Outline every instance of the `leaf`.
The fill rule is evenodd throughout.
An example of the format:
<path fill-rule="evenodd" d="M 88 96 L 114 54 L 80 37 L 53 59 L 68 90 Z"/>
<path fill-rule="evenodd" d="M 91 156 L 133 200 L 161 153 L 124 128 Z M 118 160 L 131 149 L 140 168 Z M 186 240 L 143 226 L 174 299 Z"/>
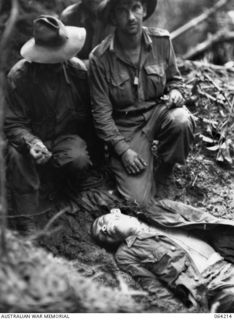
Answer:
<path fill-rule="evenodd" d="M 218 125 L 218 122 L 217 121 L 205 118 L 204 118 L 201 120 L 205 123 L 214 125 Z"/>
<path fill-rule="evenodd" d="M 217 145 L 210 147 L 206 147 L 207 150 L 213 151 L 217 151 L 219 149 L 219 145 Z"/>
<path fill-rule="evenodd" d="M 208 125 L 206 129 L 206 131 L 208 134 L 212 134 L 212 126 L 210 125 Z"/>
<path fill-rule="evenodd" d="M 217 155 L 216 160 L 220 162 L 224 162 L 223 154 L 222 156 L 221 149 L 220 151 Z"/>
<path fill-rule="evenodd" d="M 214 143 L 215 141 L 211 138 L 208 137 L 201 134 L 200 136 L 204 142 L 210 143 Z"/>
<path fill-rule="evenodd" d="M 233 161 L 230 154 L 230 151 L 228 142 L 224 142 L 221 147 L 221 151 L 224 159 L 230 164 L 232 164 Z"/>

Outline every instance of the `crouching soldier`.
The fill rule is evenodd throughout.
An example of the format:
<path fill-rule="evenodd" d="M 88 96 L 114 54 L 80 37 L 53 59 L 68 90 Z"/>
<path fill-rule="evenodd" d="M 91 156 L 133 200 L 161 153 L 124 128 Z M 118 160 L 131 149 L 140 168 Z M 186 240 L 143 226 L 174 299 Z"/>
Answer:
<path fill-rule="evenodd" d="M 9 72 L 7 84 L 6 112 L 4 129 L 8 142 L 8 182 L 13 198 L 14 206 L 18 216 L 22 216 L 21 226 L 25 231 L 33 226 L 33 216 L 38 210 L 38 202 L 39 192 L 43 179 L 53 174 L 54 177 L 63 176 L 70 180 L 76 186 L 80 185 L 85 181 L 87 172 L 92 162 L 91 147 L 88 152 L 89 141 L 92 141 L 92 127 L 91 114 L 89 110 L 89 95 L 86 70 L 83 64 L 79 59 L 74 57 L 82 48 L 85 41 L 86 32 L 83 28 L 64 26 L 60 20 L 51 16 L 40 16 L 33 24 L 34 37 L 22 47 L 21 52 L 23 59 L 16 63 Z"/>
<path fill-rule="evenodd" d="M 143 27 L 143 21 L 153 14 L 157 3 L 157 0 L 108 0 L 105 11 L 109 13 L 109 20 L 116 28 L 115 33 L 109 36 L 98 46 L 92 52 L 90 56 L 90 82 L 94 122 L 98 134 L 109 146 L 111 153 L 110 165 L 117 181 L 117 188 L 122 196 L 135 200 L 141 203 L 148 203 L 156 194 L 159 199 L 167 197 L 173 183 L 173 168 L 176 163 L 184 164 L 193 142 L 194 122 L 191 114 L 184 106 L 182 78 L 178 69 L 174 52 L 168 31 L 152 28 Z M 155 168 L 153 155 L 151 149 L 153 140 L 158 140 L 158 159 Z M 167 103 L 162 98 L 167 93 Z"/>

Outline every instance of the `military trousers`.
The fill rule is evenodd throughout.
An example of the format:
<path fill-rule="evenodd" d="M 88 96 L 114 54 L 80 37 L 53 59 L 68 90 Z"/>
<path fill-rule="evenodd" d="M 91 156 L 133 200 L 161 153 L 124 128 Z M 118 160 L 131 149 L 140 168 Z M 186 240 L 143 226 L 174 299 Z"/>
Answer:
<path fill-rule="evenodd" d="M 194 136 L 195 126 L 195 122 L 193 116 L 186 107 L 169 109 L 163 104 L 157 106 L 153 109 L 139 117 L 127 119 L 123 121 L 118 120 L 117 125 L 120 131 L 125 137 L 131 148 L 135 151 L 144 159 L 147 164 L 145 171 L 137 175 L 129 175 L 124 168 L 120 158 L 115 155 L 112 156 L 110 161 L 112 170 L 115 175 L 117 183 L 117 188 L 121 195 L 128 199 L 132 199 L 140 203 L 146 203 L 156 195 L 156 187 L 154 175 L 154 157 L 152 151 L 152 143 L 154 139 L 159 141 L 157 153 L 160 160 L 167 164 L 173 165 L 176 163 L 184 164 L 192 145 Z"/>
<path fill-rule="evenodd" d="M 13 203 L 13 208 L 16 215 L 23 216 L 33 215 L 38 213 L 39 198 L 39 194 L 43 181 L 51 182 L 50 179 L 54 180 L 54 185 L 61 183 L 64 180 L 59 178 L 66 178 L 70 180 L 80 180 L 84 179 L 85 174 L 91 163 L 87 148 L 86 142 L 78 136 L 74 135 L 65 135 L 58 138 L 52 143 L 50 143 L 50 150 L 53 156 L 49 162 L 43 165 L 37 165 L 35 161 L 28 152 L 19 152 L 17 149 L 10 145 L 8 146 L 7 159 L 7 181 Z"/>

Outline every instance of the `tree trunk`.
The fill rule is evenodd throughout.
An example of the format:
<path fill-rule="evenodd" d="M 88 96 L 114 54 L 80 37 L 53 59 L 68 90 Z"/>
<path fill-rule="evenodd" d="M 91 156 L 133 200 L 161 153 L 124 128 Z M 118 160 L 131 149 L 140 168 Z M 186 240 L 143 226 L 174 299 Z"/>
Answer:
<path fill-rule="evenodd" d="M 218 10 L 227 4 L 230 0 L 220 0 L 211 8 L 207 10 L 202 14 L 195 18 L 191 20 L 187 23 L 171 33 L 171 36 L 172 40 L 173 40 L 180 36 L 189 30 L 195 27 L 202 22 L 206 20 Z"/>
<path fill-rule="evenodd" d="M 0 53 L 1 51 L 0 58 L 0 234 L 0 257 L 5 256 L 6 252 L 6 238 L 7 216 L 6 188 L 6 171 L 4 155 L 5 143 L 3 132 L 4 115 L 5 87 L 5 81 L 4 66 L 5 66 L 8 54 L 8 41 L 11 35 L 17 20 L 19 9 L 18 0 L 12 0 L 10 16 L 6 24 L 6 26 L 1 38 L 0 47 Z"/>

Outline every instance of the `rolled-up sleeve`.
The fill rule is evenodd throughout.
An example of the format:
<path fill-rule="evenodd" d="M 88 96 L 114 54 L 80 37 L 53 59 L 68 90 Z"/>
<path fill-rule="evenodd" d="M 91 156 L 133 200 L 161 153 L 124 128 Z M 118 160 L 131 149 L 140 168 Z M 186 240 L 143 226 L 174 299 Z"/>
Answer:
<path fill-rule="evenodd" d="M 183 95 L 184 89 L 184 85 L 182 77 L 177 65 L 176 60 L 176 58 L 173 46 L 170 38 L 167 40 L 169 41 L 168 45 L 167 56 L 168 64 L 166 72 L 167 82 L 167 83 L 166 87 L 167 91 L 171 91 L 172 89 L 176 89 L 180 91 Z"/>
<path fill-rule="evenodd" d="M 8 78 L 7 83 L 5 105 L 5 112 L 4 131 L 7 138 L 10 144 L 14 145 L 14 147 L 20 150 L 23 149 L 28 148 L 35 139 L 38 139 L 32 133 L 30 127 L 30 120 L 28 116 L 28 110 L 29 106 L 26 100 L 26 95 L 27 91 L 23 92 L 19 86 L 16 87 L 14 80 Z"/>
<path fill-rule="evenodd" d="M 106 71 L 104 67 L 97 61 L 98 59 L 92 53 L 90 57 L 89 75 L 89 79 L 91 94 L 91 99 L 92 111 L 94 122 L 95 127 L 97 131 L 98 136 L 108 144 L 113 147 L 115 151 L 118 155 L 122 155 L 129 147 L 129 146 L 125 139 L 120 133 L 118 129 L 112 116 L 113 111 L 113 107 L 109 97 L 109 90 L 108 83 L 106 77 Z"/>

